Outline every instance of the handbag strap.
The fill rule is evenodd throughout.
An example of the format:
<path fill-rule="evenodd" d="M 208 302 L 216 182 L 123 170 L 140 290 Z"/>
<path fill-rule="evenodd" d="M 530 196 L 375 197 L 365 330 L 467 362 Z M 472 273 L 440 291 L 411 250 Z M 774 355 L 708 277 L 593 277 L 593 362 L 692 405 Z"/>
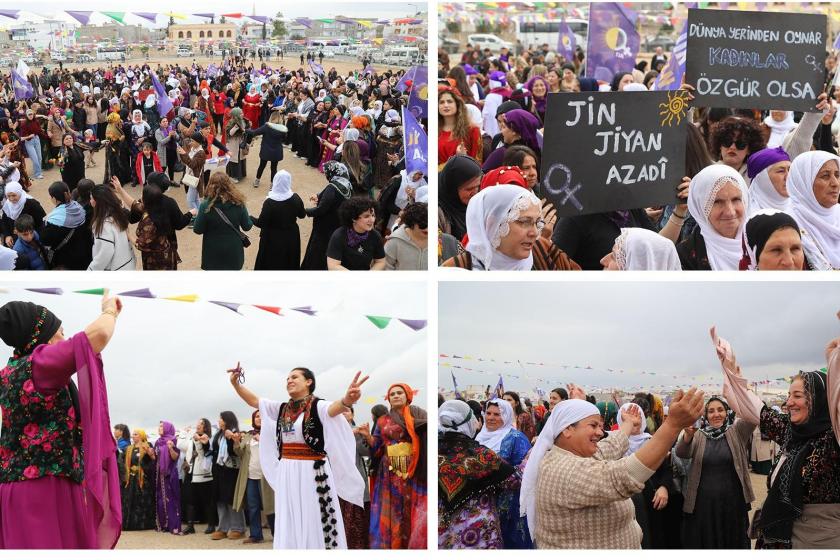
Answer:
<path fill-rule="evenodd" d="M 238 227 L 234 226 L 223 212 L 216 206 L 214 206 L 214 209 L 219 216 L 223 221 L 225 223 L 239 235 L 240 239 L 246 237 L 240 230 Z"/>
<path fill-rule="evenodd" d="M 53 250 L 53 251 L 57 253 L 59 251 L 67 244 L 75 232 L 76 230 L 75 228 L 70 231 L 67 235 Z"/>

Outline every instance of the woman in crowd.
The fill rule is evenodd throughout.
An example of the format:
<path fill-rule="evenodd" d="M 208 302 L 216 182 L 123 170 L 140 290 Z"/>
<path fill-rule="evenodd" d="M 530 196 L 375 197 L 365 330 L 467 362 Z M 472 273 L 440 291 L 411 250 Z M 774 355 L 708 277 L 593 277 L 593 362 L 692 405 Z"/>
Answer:
<path fill-rule="evenodd" d="M 153 151 L 153 146 L 151 142 L 143 142 L 141 150 L 138 154 L 134 163 L 135 174 L 138 180 L 138 184 L 142 186 L 146 185 L 147 181 L 147 177 L 153 173 L 163 172 L 163 168 L 157 153 Z"/>
<path fill-rule="evenodd" d="M 127 531 L 138 530 L 150 530 L 155 528 L 156 502 L 156 457 L 154 447 L 149 444 L 145 431 L 139 429 L 132 431 L 130 444 L 126 449 L 123 460 L 125 467 L 122 492 L 122 529 Z"/>
<path fill-rule="evenodd" d="M 366 142 L 362 140 L 344 142 L 341 156 L 341 160 L 348 169 L 350 181 L 353 188 L 354 195 L 359 196 L 371 196 L 371 174 L 369 156 L 368 154 L 369 148 Z"/>
<path fill-rule="evenodd" d="M 255 136 L 262 136 L 259 155 L 260 161 L 254 181 L 254 188 L 259 186 L 261 177 L 266 166 L 270 164 L 270 173 L 272 178 L 276 175 L 278 163 L 283 160 L 283 145 L 286 141 L 286 137 L 288 130 L 286 126 L 280 123 L 281 116 L 279 112 L 272 112 L 268 122 L 258 128 L 249 130 L 246 136 L 246 143 L 250 143 Z"/>
<path fill-rule="evenodd" d="M 641 548 L 642 533 L 634 518 L 634 508 L 629 496 L 640 491 L 669 453 L 680 431 L 693 423 L 702 410 L 704 393 L 693 388 L 686 393 L 678 392 L 671 403 L 669 416 L 654 436 L 636 452 L 624 457 L 629 445 L 629 437 L 641 424 L 641 417 L 631 408 L 625 410 L 622 427 L 604 439 L 600 412 L 596 406 L 586 401 L 582 388 L 570 386 L 570 399 L 557 404 L 531 452 L 524 474 L 520 496 L 520 510 L 526 513 L 531 534 L 538 548 Z"/>
<path fill-rule="evenodd" d="M 76 144 L 74 133 L 68 132 L 61 137 L 61 146 L 58 153 L 57 160 L 57 164 L 61 173 L 61 180 L 66 183 L 71 190 L 75 189 L 79 181 L 85 178 L 85 157 L 82 144 Z"/>
<path fill-rule="evenodd" d="M 601 263 L 605 270 L 662 270 L 675 271 L 682 270 L 677 252 L 673 242 L 657 233 L 641 228 L 622 228 L 620 236 L 616 240 L 613 250 L 602 259 Z"/>
<path fill-rule="evenodd" d="M 123 424 L 116 424 L 114 427 L 114 437 L 117 444 L 117 449 L 119 454 L 123 454 L 128 446 L 132 444 L 132 435 L 127 425 Z"/>
<path fill-rule="evenodd" d="M 241 459 L 237 453 L 241 435 L 239 431 L 238 420 L 234 413 L 230 411 L 221 411 L 218 423 L 219 428 L 212 440 L 212 449 L 214 461 L 212 471 L 216 494 L 216 504 L 218 519 L 218 525 L 211 535 L 212 540 L 219 540 L 226 539 L 237 540 L 243 538 L 245 527 L 245 517 L 241 509 L 237 510 L 234 506 L 235 489 L 240 469 Z"/>
<path fill-rule="evenodd" d="M 165 116 L 160 119 L 160 125 L 154 135 L 157 146 L 157 154 L 160 165 L 165 170 L 168 175 L 170 180 L 174 179 L 175 166 L 178 159 L 177 147 L 179 139 L 176 127 L 172 126 L 168 118 Z"/>
<path fill-rule="evenodd" d="M 32 176 L 36 179 L 43 179 L 42 166 L 42 158 L 41 139 L 47 141 L 48 137 L 33 109 L 27 108 L 25 111 L 25 116 L 20 122 L 17 128 L 17 132 L 24 145 L 28 158 L 32 160 Z"/>
<path fill-rule="evenodd" d="M 536 432 L 533 418 L 530 411 L 524 409 L 518 393 L 513 391 L 508 391 L 504 393 L 503 397 L 510 405 L 513 409 L 516 418 L 515 425 L 516 429 L 524 434 L 529 442 L 535 438 Z"/>
<path fill-rule="evenodd" d="M 384 112 L 384 120 L 377 133 L 376 140 L 378 148 L 376 156 L 372 166 L 373 176 L 373 188 L 382 189 L 395 173 L 388 161 L 388 156 L 398 155 L 403 148 L 403 133 L 401 119 L 398 110 L 390 109 Z"/>
<path fill-rule="evenodd" d="M 746 422 L 759 426 L 761 433 L 781 446 L 781 457 L 774 465 L 769 480 L 768 495 L 754 524 L 758 537 L 756 548 L 804 549 L 817 548 L 837 548 L 840 544 L 840 537 L 836 529 L 840 511 L 840 403 L 840 338 L 832 340 L 826 348 L 827 371 L 800 371 L 791 382 L 786 403 L 787 415 L 765 405 L 757 395 L 749 389 L 729 343 L 718 337 L 713 327 L 711 333 L 724 374 L 724 391 L 736 414 Z"/>
<path fill-rule="evenodd" d="M 25 214 L 32 217 L 35 231 L 40 230 L 43 226 L 43 222 L 46 214 L 42 206 L 35 198 L 25 191 L 19 182 L 10 182 L 3 187 L 5 195 L 2 205 L 2 217 L 0 217 L 0 232 L 4 245 L 9 248 L 13 247 L 17 237 L 15 233 L 15 222 L 21 215 Z"/>
<path fill-rule="evenodd" d="M 448 260 L 444 265 L 475 270 L 577 270 L 578 266 L 546 239 L 539 236 L 544 224 L 541 202 L 534 194 L 521 186 L 509 185 L 496 185 L 480 192 L 471 199 L 467 208 L 466 218 L 468 242 L 466 246 L 466 252 Z"/>
<path fill-rule="evenodd" d="M 428 204 L 421 202 L 409 203 L 402 213 L 401 224 L 393 230 L 385 243 L 384 248 L 386 263 L 386 270 L 426 270 L 428 262 Z"/>
<path fill-rule="evenodd" d="M 329 402 L 314 396 L 315 377 L 311 370 L 302 367 L 291 370 L 285 381 L 290 400 L 284 403 L 260 398 L 238 381 L 241 369 L 230 369 L 230 381 L 235 391 L 249 406 L 259 409 L 261 420 L 261 467 L 275 494 L 275 512 L 274 549 L 334 549 L 347 547 L 344 524 L 338 502 L 342 499 L 363 508 L 364 483 L 355 465 L 353 432 L 342 413 L 361 398 L 361 386 L 368 378 L 357 373 L 343 397 L 337 401 Z"/>
<path fill-rule="evenodd" d="M 455 155 L 446 163 L 438 174 L 439 206 L 445 215 L 449 230 L 444 232 L 451 234 L 456 240 L 461 241 L 467 233 L 466 214 L 469 200 L 478 193 L 482 175 L 481 168 L 476 160 L 466 155 Z"/>
<path fill-rule="evenodd" d="M 128 145 L 129 142 L 123 129 L 123 124 L 118 112 L 112 112 L 107 116 L 106 137 L 106 152 L 105 183 L 109 182 L 112 177 L 116 176 L 122 184 L 126 184 L 131 181 L 133 173 L 130 164 L 130 151 Z"/>
<path fill-rule="evenodd" d="M 135 246 L 141 254 L 142 270 L 177 270 L 177 264 L 180 260 L 177 251 L 177 246 L 171 242 L 170 237 L 174 232 L 171 221 L 163 202 L 163 194 L 160 187 L 155 184 L 148 184 L 143 188 L 142 203 L 134 211 L 142 214 L 137 224 Z"/>
<path fill-rule="evenodd" d="M 514 410 L 509 401 L 502 399 L 493 399 L 487 402 L 484 412 L 484 426 L 475 438 L 477 442 L 497 453 L 502 460 L 514 467 L 520 467 L 531 447 L 529 438 L 514 426 Z M 528 549 L 533 547 L 525 518 L 520 515 L 518 499 L 519 493 L 519 481 L 509 481 L 505 491 L 499 493 L 496 498 L 496 505 L 505 549 Z"/>
<path fill-rule="evenodd" d="M 54 255 L 48 264 L 54 269 L 79 270 L 86 270 L 92 259 L 92 242 L 90 230 L 85 227 L 85 212 L 81 205 L 71 198 L 70 191 L 66 184 L 62 182 L 55 182 L 48 189 L 50 197 L 55 207 L 46 218 L 44 226 L 40 233 L 40 239 L 42 244 L 52 249 Z"/>
<path fill-rule="evenodd" d="M 197 422 L 195 433 L 188 439 L 185 455 L 185 461 L 187 472 L 184 483 L 185 504 L 184 519 L 187 525 L 182 534 L 195 534 L 194 524 L 201 520 L 206 522 L 208 526 L 204 534 L 212 534 L 218 522 L 218 515 L 215 503 L 212 466 L 213 460 L 211 445 L 212 428 L 208 419 L 202 418 Z"/>
<path fill-rule="evenodd" d="M 238 107 L 231 110 L 225 130 L 227 152 L 230 158 L 227 167 L 226 172 L 231 178 L 232 182 L 237 183 L 245 177 L 246 171 L 247 144 L 246 137 L 246 133 L 251 127 L 251 123 L 244 118 L 242 110 Z"/>
<path fill-rule="evenodd" d="M 344 132 L 356 129 L 346 129 L 348 122 L 344 117 L 347 108 L 344 105 L 338 104 L 330 111 L 326 126 L 321 135 L 323 142 L 320 142 L 321 147 L 321 158 L 318 167 L 319 171 L 323 172 L 325 164 L 334 159 L 336 149 L 339 144 Z"/>
<path fill-rule="evenodd" d="M 499 491 L 505 487 L 506 481 L 514 476 L 514 468 L 497 454 L 473 439 L 478 428 L 478 422 L 470 406 L 463 401 L 451 400 L 443 403 L 438 410 L 439 427 L 438 440 L 438 503 L 438 548 L 443 549 L 457 549 L 476 548 L 487 549 L 504 547 L 500 522 L 500 517 L 495 498 Z"/>
<path fill-rule="evenodd" d="M 501 166 L 508 148 L 520 145 L 526 146 L 539 156 L 541 152 L 540 141 L 538 137 L 538 129 L 542 127 L 540 121 L 532 114 L 522 109 L 516 109 L 505 112 L 499 120 L 500 130 L 504 145 L 496 149 L 486 157 L 482 168 L 485 172 Z"/>
<path fill-rule="evenodd" d="M 130 140 L 129 144 L 130 154 L 130 161 L 134 163 L 142 149 L 143 144 L 151 141 L 153 137 L 153 133 L 149 123 L 144 120 L 141 109 L 136 109 L 132 111 L 132 120 L 130 128 Z M 132 185 L 143 184 L 140 178 L 135 171 L 133 174 Z"/>
<path fill-rule="evenodd" d="M 100 270 L 111 271 L 136 269 L 136 263 L 134 251 L 128 233 L 129 222 L 128 217 L 112 188 L 104 185 L 100 185 L 93 188 L 91 192 L 91 204 L 93 208 L 93 215 L 91 223 L 91 228 L 94 238 L 92 250 L 92 259 L 87 270 Z"/>
<path fill-rule="evenodd" d="M 439 129 L 438 138 L 438 165 L 440 170 L 454 155 L 467 155 L 479 161 L 482 159 L 480 129 L 476 126 L 471 125 L 468 120 L 466 107 L 457 90 L 448 86 L 438 86 L 438 100 L 439 114 L 438 125 Z"/>
<path fill-rule="evenodd" d="M 773 210 L 762 210 L 751 217 L 747 222 L 744 234 L 744 252 L 740 265 L 740 270 L 802 270 L 808 267 L 803 246 L 801 233 L 795 220 L 786 213 Z"/>
<path fill-rule="evenodd" d="M 181 450 L 176 446 L 177 440 L 174 427 L 170 422 L 161 421 L 158 428 L 159 437 L 155 442 L 154 453 L 156 457 L 156 480 L 157 530 L 174 534 L 181 534 L 181 501 L 178 468 L 178 460 Z"/>
<path fill-rule="evenodd" d="M 306 217 L 305 207 L 299 195 L 293 192 L 291 175 L 286 170 L 280 170 L 274 175 L 271 190 L 263 204 L 259 217 L 251 217 L 253 224 L 260 229 L 260 243 L 254 267 L 255 270 L 300 270 L 300 234 L 297 220 Z"/>
<path fill-rule="evenodd" d="M 427 451 L 425 442 L 427 414 L 423 408 L 412 404 L 414 393 L 408 383 L 396 383 L 389 388 L 386 396 L 391 411 L 377 420 L 372 434 L 367 426 L 361 427 L 360 432 L 366 437 L 371 457 L 371 482 L 370 549 L 424 549 L 427 545 L 427 488 L 426 469 Z"/>
<path fill-rule="evenodd" d="M 689 188 L 688 207 L 692 217 L 696 220 L 698 225 L 689 237 L 678 245 L 677 249 L 683 270 L 737 270 L 742 256 L 742 240 L 747 210 L 747 187 L 742 176 L 729 165 L 714 164 L 707 167 L 692 178 Z"/>
<path fill-rule="evenodd" d="M 75 549 L 114 548 L 120 536 L 122 517 L 116 448 L 108 421 L 107 393 L 101 353 L 112 338 L 123 303 L 105 290 L 101 305 L 101 314 L 82 331 L 66 340 L 60 319 L 44 307 L 29 302 L 13 301 L 0 307 L 0 339 L 14 351 L 0 377 L 0 413 L 5 422 L 0 438 L 3 465 L 0 469 L 0 500 L 4 506 L 0 520 L 0 549 Z M 52 446 L 30 445 L 32 422 L 40 430 L 52 429 Z M 75 373 L 79 382 L 78 388 L 71 378 Z"/>
<path fill-rule="evenodd" d="M 245 204 L 245 197 L 232 183 L 229 177 L 220 171 L 216 171 L 211 176 L 206 189 L 206 196 L 199 207 L 194 228 L 196 234 L 203 235 L 201 269 L 206 270 L 240 270 L 244 263 L 243 234 L 239 230 L 249 231 L 253 225 Z"/>
<path fill-rule="evenodd" d="M 791 164 L 787 185 L 792 203 L 791 215 L 804 233 L 802 240 L 805 253 L 810 267 L 817 270 L 840 270 L 840 200 L 840 157 L 824 151 L 810 151 L 797 156 Z"/>
<path fill-rule="evenodd" d="M 63 142 L 63 138 L 65 134 L 71 131 L 67 121 L 62 113 L 61 108 L 56 105 L 49 111 L 50 115 L 46 122 L 47 136 L 49 140 L 49 159 L 54 160 L 58 158 Z"/>
<path fill-rule="evenodd" d="M 343 202 L 340 208 L 342 224 L 331 236 L 327 250 L 327 270 L 385 270 L 385 265 L 384 243 L 378 231 L 374 230 L 375 218 L 375 202 L 370 198 L 358 196 L 354 196 Z"/>
<path fill-rule="evenodd" d="M 545 115 L 546 111 L 548 94 L 550 87 L 548 81 L 542 76 L 534 76 L 525 83 L 525 87 L 531 94 L 531 101 L 530 112 L 539 118 L 541 123 L 545 124 Z"/>
<path fill-rule="evenodd" d="M 235 511 L 241 511 L 245 506 L 247 513 L 247 520 L 250 532 L 249 537 L 244 540 L 242 544 L 256 544 L 264 541 L 262 527 L 262 514 L 267 517 L 269 527 L 274 531 L 274 494 L 260 467 L 260 430 L 261 426 L 259 409 L 252 412 L 252 430 L 242 433 L 236 448 L 240 461 L 239 473 L 237 478 L 233 502 Z"/>
<path fill-rule="evenodd" d="M 302 270 L 327 270 L 327 251 L 332 235 L 341 225 L 339 214 L 339 209 L 344 201 L 351 198 L 352 190 L 347 169 L 344 164 L 337 162 L 331 162 L 324 166 L 324 174 L 329 184 L 316 196 L 310 197 L 310 201 L 316 205 L 306 209 L 306 215 L 313 218 L 312 231 L 301 266 Z"/>
<path fill-rule="evenodd" d="M 774 209 L 790 214 L 792 203 L 786 185 L 791 166 L 790 156 L 780 147 L 762 149 L 750 156 L 747 161 L 747 168 L 748 176 L 751 180 L 749 188 L 749 205 L 750 213 L 754 214 L 765 209 Z"/>
<path fill-rule="evenodd" d="M 200 132 L 195 132 L 190 135 L 189 149 L 188 151 L 180 146 L 177 147 L 177 151 L 180 157 L 182 162 L 186 167 L 182 181 L 187 189 L 186 196 L 188 207 L 198 209 L 201 197 L 203 197 L 205 189 L 204 168 L 207 157 L 206 146 L 206 140 Z"/>

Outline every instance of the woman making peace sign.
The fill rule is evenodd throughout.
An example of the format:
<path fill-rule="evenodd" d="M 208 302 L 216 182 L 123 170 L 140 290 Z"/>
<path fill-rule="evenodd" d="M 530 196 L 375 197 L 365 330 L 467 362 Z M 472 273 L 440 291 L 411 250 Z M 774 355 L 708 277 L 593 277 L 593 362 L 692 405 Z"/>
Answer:
<path fill-rule="evenodd" d="M 314 396 L 316 381 L 312 371 L 303 367 L 295 368 L 288 374 L 286 387 L 290 400 L 283 403 L 260 398 L 244 386 L 241 367 L 228 370 L 231 383 L 239 396 L 250 406 L 259 409 L 262 422 L 261 432 L 260 459 L 264 475 L 275 492 L 275 506 L 274 549 L 347 549 L 347 542 L 338 498 L 363 507 L 364 482 L 355 465 L 355 440 L 350 425 L 341 414 L 361 398 L 361 385 L 369 378 L 358 371 L 340 401 L 329 402 Z"/>

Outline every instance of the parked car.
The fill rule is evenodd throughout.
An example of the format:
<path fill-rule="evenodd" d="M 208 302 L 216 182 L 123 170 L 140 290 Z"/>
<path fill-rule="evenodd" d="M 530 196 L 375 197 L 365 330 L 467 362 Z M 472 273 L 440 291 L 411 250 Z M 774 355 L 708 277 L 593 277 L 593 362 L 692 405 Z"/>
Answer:
<path fill-rule="evenodd" d="M 473 34 L 468 36 L 468 43 L 474 46 L 478 46 L 482 49 L 489 48 L 491 52 L 500 52 L 503 47 L 510 49 L 513 49 L 513 44 L 503 40 L 496 35 L 488 34 Z"/>
<path fill-rule="evenodd" d="M 95 58 L 89 54 L 81 54 L 77 56 L 76 55 L 75 62 L 78 63 L 91 63 L 95 61 Z"/>

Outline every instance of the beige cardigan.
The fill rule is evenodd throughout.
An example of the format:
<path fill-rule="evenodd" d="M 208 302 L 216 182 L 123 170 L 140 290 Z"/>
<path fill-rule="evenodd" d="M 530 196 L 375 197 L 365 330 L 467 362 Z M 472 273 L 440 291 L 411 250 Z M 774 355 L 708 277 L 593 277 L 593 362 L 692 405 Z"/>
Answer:
<path fill-rule="evenodd" d="M 739 418 L 724 434 L 732 455 L 736 472 L 741 483 L 744 501 L 749 505 L 755 498 L 750 479 L 747 450 L 750 444 L 755 425 Z M 707 438 L 698 431 L 694 436 L 690 444 L 686 444 L 681 434 L 676 446 L 676 455 L 685 459 L 693 459 L 688 474 L 684 496 L 683 511 L 689 514 L 693 513 L 702 472 L 702 464 Z"/>
<path fill-rule="evenodd" d="M 246 433 L 242 433 L 241 439 L 236 450 L 236 454 L 240 459 L 240 467 L 234 493 L 233 507 L 234 511 L 241 511 L 247 506 L 246 501 L 246 490 L 248 479 L 249 467 L 251 452 L 251 447 L 250 442 L 254 435 Z M 263 514 L 270 515 L 274 513 L 274 493 L 271 487 L 263 476 L 260 481 L 260 485 Z"/>

